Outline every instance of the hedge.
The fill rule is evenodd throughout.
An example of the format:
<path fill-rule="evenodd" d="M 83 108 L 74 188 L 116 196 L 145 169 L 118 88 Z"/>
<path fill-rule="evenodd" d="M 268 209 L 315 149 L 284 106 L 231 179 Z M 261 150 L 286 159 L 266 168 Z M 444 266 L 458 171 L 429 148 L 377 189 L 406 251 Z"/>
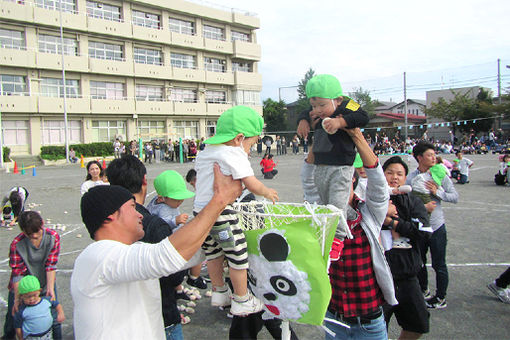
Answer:
<path fill-rule="evenodd" d="M 70 149 L 73 148 L 76 154 L 76 157 L 80 157 L 81 154 L 85 157 L 102 157 L 109 156 L 113 155 L 113 146 L 111 142 L 97 142 L 99 143 L 81 144 L 74 144 L 69 146 Z M 41 153 L 40 155 L 42 159 L 51 160 L 61 159 L 65 159 L 65 146 L 42 146 L 41 149 Z"/>
<path fill-rule="evenodd" d="M 6 162 L 10 162 L 10 153 L 11 151 L 9 147 L 3 147 L 3 161 Z"/>

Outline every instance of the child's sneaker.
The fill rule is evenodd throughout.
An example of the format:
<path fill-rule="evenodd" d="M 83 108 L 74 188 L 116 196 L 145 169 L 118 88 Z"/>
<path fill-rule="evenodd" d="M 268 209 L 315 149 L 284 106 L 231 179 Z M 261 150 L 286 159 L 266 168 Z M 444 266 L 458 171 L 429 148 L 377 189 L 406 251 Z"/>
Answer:
<path fill-rule="evenodd" d="M 211 301 L 211 306 L 220 307 L 230 306 L 232 302 L 230 301 L 232 300 L 231 295 L 232 295 L 230 290 L 229 287 L 226 291 L 222 292 L 214 291 L 212 292 Z"/>
<path fill-rule="evenodd" d="M 436 296 L 433 297 L 425 301 L 428 308 L 433 309 L 442 309 L 447 307 L 446 298 L 444 298 L 442 299 Z"/>
<path fill-rule="evenodd" d="M 175 297 L 176 299 L 187 300 L 189 301 L 190 299 L 189 295 L 186 292 L 182 291 L 176 291 Z"/>
<path fill-rule="evenodd" d="M 188 276 L 187 283 L 188 285 L 201 289 L 206 289 L 207 287 L 207 282 L 200 276 L 194 279 L 190 276 Z"/>
<path fill-rule="evenodd" d="M 426 290 L 422 290 L 422 293 L 425 300 L 430 299 L 432 297 L 429 289 L 427 288 Z"/>
<path fill-rule="evenodd" d="M 392 248 L 401 249 L 411 249 L 412 247 L 412 245 L 408 243 L 408 241 L 404 238 L 397 238 L 399 239 L 394 239 L 392 243 Z"/>
<path fill-rule="evenodd" d="M 251 294 L 250 295 L 247 301 L 242 302 L 238 302 L 232 299 L 232 304 L 231 308 L 230 313 L 234 315 L 241 316 L 256 313 L 262 310 L 264 306 L 262 302 L 257 298 Z"/>
<path fill-rule="evenodd" d="M 494 282 L 487 284 L 488 289 L 495 295 L 503 302 L 509 304 L 510 304 L 510 297 L 509 290 L 497 286 L 495 282 Z"/>

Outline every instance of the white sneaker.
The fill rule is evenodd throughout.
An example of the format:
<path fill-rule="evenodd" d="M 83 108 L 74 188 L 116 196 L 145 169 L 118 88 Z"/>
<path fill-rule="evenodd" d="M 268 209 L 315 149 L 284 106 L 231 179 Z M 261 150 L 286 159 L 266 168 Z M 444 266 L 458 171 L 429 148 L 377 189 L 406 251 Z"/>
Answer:
<path fill-rule="evenodd" d="M 234 315 L 241 316 L 256 313 L 262 310 L 264 306 L 261 300 L 260 300 L 251 294 L 248 300 L 244 302 L 238 302 L 232 299 L 232 304 L 231 308 L 230 313 Z"/>
<path fill-rule="evenodd" d="M 508 289 L 502 288 L 497 286 L 495 282 L 493 282 L 488 284 L 487 288 L 503 302 L 509 304 L 510 304 L 510 293 L 509 295 L 510 290 Z"/>
<path fill-rule="evenodd" d="M 392 248 L 401 249 L 411 249 L 412 247 L 412 245 L 402 238 L 397 239 L 393 240 L 392 244 Z"/>
<path fill-rule="evenodd" d="M 211 301 L 211 306 L 220 307 L 230 306 L 231 304 L 231 298 L 232 294 L 230 290 L 230 288 L 229 288 L 224 292 L 220 292 L 214 291 L 212 292 Z"/>

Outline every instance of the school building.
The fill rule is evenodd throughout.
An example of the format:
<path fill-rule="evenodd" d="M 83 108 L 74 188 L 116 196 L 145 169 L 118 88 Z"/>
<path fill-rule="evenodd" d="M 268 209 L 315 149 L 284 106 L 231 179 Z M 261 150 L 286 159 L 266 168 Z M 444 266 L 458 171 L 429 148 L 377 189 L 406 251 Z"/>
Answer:
<path fill-rule="evenodd" d="M 42 145 L 65 145 L 65 110 L 67 114 L 68 138 L 70 144 L 111 141 L 119 137 L 123 142 L 140 138 L 144 140 L 208 137 L 214 133 L 217 119 L 222 112 L 234 105 L 248 105 L 262 114 L 260 95 L 263 80 L 257 70 L 262 51 L 255 35 L 261 21 L 255 14 L 233 9 L 210 7 L 197 2 L 178 0 L 96 1 L 82 0 L 0 0 L 0 114 L 3 145 L 9 147 L 13 155 L 38 155 Z M 65 88 L 63 79 L 65 69 Z"/>

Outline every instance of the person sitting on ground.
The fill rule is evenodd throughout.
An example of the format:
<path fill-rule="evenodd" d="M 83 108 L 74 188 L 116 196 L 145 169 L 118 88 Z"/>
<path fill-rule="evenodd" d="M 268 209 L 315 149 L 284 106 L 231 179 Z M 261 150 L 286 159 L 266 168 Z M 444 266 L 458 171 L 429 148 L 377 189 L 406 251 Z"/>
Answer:
<path fill-rule="evenodd" d="M 0 206 L 2 207 L 2 227 L 13 227 L 17 222 L 18 218 L 25 208 L 25 203 L 29 196 L 29 192 L 26 188 L 19 186 L 15 186 L 17 187 L 12 187 L 2 199 Z M 7 217 L 8 221 L 5 219 Z"/>
<path fill-rule="evenodd" d="M 52 314 L 52 309 L 56 310 L 57 316 L 56 321 L 62 323 L 65 319 L 64 312 L 62 306 L 57 300 L 47 296 L 41 298 L 40 294 L 42 290 L 38 278 L 32 275 L 28 275 L 19 280 L 18 289 L 22 303 L 14 316 L 14 325 L 17 336 L 19 340 L 28 339 L 51 339 L 52 332 L 52 326 L 54 322 Z"/>
<path fill-rule="evenodd" d="M 459 171 L 459 176 L 457 182 L 459 184 L 464 184 L 469 183 L 469 170 L 472 166 L 474 163 L 470 159 L 466 158 L 463 157 L 463 153 L 459 151 L 456 153 L 457 159 L 454 160 L 455 165 L 453 167 Z"/>
<path fill-rule="evenodd" d="M 273 155 L 269 154 L 267 154 L 267 158 L 265 160 L 263 159 L 264 162 L 261 161 L 261 164 L 263 167 L 262 171 L 265 179 L 272 179 L 278 172 L 278 170 L 274 169 L 277 164 L 273 160 Z"/>
<path fill-rule="evenodd" d="M 496 184 L 501 185 L 505 185 L 505 183 L 510 183 L 510 154 L 505 154 L 500 157 L 500 169 L 497 174 L 496 173 L 495 180 Z"/>
<path fill-rule="evenodd" d="M 73 148 L 70 148 L 69 153 L 69 161 L 72 163 L 77 163 L 78 159 L 76 156 L 76 153 Z"/>

